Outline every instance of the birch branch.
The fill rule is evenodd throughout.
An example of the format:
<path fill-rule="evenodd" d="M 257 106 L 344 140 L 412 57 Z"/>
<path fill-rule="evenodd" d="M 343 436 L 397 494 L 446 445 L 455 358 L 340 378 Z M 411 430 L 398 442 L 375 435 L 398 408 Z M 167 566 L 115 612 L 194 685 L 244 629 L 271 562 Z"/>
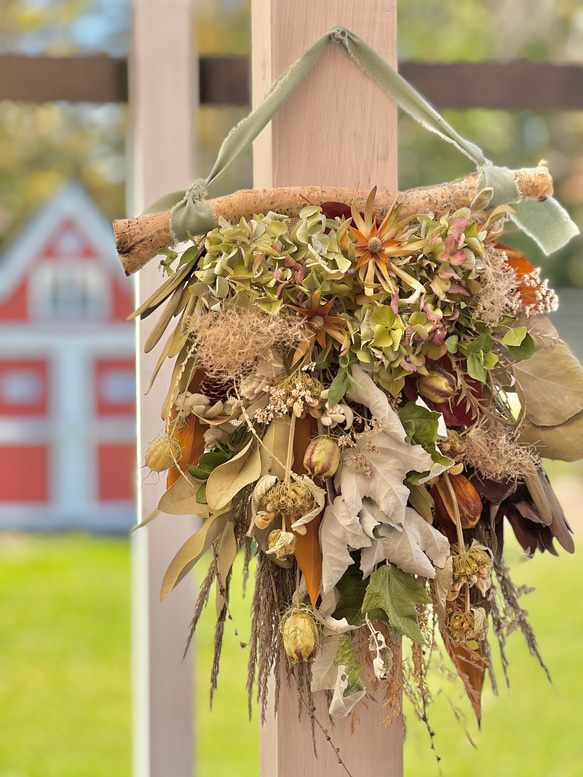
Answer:
<path fill-rule="evenodd" d="M 326 186 L 299 186 L 264 190 L 240 190 L 230 195 L 206 201 L 217 219 L 221 216 L 230 221 L 237 222 L 241 217 L 250 218 L 257 213 L 266 213 L 271 210 L 292 217 L 298 216 L 301 209 L 307 204 L 321 205 L 326 202 L 336 202 L 348 205 L 354 204 L 358 209 L 363 210 L 369 192 L 360 193 L 355 189 Z M 117 250 L 126 275 L 131 275 L 140 269 L 162 249 L 173 244 L 170 226 L 170 210 L 117 221 L 113 224 Z M 383 191 L 377 193 L 374 212 L 377 219 L 382 220 L 395 201 L 400 204 L 402 217 L 413 215 L 423 208 L 428 208 L 438 214 L 470 206 L 477 194 L 478 172 L 456 181 L 423 188 L 416 188 L 398 193 Z M 552 177 L 545 166 L 529 169 L 522 169 L 514 172 L 514 178 L 519 194 L 518 200 L 543 201 L 553 194 Z"/>

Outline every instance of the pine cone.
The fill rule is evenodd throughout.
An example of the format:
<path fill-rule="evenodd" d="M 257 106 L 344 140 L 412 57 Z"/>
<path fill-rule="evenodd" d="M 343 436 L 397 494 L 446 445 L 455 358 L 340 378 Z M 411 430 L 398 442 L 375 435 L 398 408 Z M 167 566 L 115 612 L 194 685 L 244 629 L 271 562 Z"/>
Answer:
<path fill-rule="evenodd" d="M 206 396 L 210 399 L 210 403 L 212 404 L 218 401 L 225 401 L 234 388 L 234 379 L 221 377 L 205 375 L 200 384 L 198 391 Z"/>

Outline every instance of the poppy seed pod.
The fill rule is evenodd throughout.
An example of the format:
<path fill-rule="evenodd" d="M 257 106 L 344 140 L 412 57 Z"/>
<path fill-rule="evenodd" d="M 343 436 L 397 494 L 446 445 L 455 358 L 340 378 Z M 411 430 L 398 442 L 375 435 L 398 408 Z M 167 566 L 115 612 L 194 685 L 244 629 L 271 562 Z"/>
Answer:
<path fill-rule="evenodd" d="M 454 396 L 457 390 L 455 377 L 451 374 L 443 370 L 431 370 L 428 375 L 421 377 L 418 381 L 417 386 L 419 393 L 426 399 L 436 404 L 440 404 L 446 402 Z"/>
<path fill-rule="evenodd" d="M 281 630 L 284 648 L 287 654 L 295 663 L 312 661 L 317 653 L 320 641 L 320 628 L 308 607 L 303 606 L 297 607 L 293 606 L 284 614 L 281 624 Z"/>
<path fill-rule="evenodd" d="M 303 462 L 305 469 L 312 475 L 324 478 L 333 476 L 337 470 L 340 463 L 340 449 L 336 442 L 330 437 L 320 437 L 311 441 L 308 446 L 305 453 Z"/>

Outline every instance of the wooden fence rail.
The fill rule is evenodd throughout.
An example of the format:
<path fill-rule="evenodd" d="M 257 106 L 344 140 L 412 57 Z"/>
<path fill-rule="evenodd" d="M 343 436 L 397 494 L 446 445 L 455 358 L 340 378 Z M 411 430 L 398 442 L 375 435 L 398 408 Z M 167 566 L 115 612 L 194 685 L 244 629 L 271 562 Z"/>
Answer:
<path fill-rule="evenodd" d="M 513 61 L 474 63 L 468 62 L 440 63 L 400 62 L 400 73 L 439 108 L 469 109 L 478 107 L 487 109 L 547 111 L 583 110 L 583 66 L 541 62 Z M 128 98 L 128 68 L 126 59 L 116 59 L 104 55 L 62 58 L 54 57 L 32 57 L 0 54 L 0 99 L 34 103 L 61 101 L 105 103 L 109 102 L 126 103 Z M 200 103 L 210 105 L 246 105 L 250 103 L 250 65 L 247 57 L 200 57 L 199 62 L 199 81 Z"/>

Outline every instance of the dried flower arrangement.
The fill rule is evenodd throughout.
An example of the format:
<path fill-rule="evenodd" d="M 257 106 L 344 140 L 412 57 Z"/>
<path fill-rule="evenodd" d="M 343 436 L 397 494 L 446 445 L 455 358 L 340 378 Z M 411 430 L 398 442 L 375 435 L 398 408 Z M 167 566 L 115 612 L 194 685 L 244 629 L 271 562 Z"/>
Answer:
<path fill-rule="evenodd" d="M 295 210 L 265 210 L 228 220 L 219 213 L 216 225 L 179 255 L 169 248 L 162 264 L 169 278 L 133 315 L 144 316 L 166 303 L 145 350 L 156 347 L 173 318 L 178 320 L 162 350 L 153 378 L 167 357 L 175 363 L 162 414 L 166 430 L 146 451 L 146 465 L 153 471 L 168 471 L 168 486 L 155 513 L 196 514 L 205 519 L 201 528 L 176 554 L 161 586 L 163 599 L 209 550 L 211 563 L 199 594 L 190 637 L 215 583 L 217 612 L 216 657 L 210 686 L 215 690 L 234 559 L 244 549 L 246 570 L 252 555 L 257 555 L 247 687 L 251 698 L 256 677 L 262 716 L 267 705 L 267 677 L 287 661 L 302 694 L 328 690 L 331 716 L 346 716 L 369 690 L 385 689 L 389 721 L 400 713 L 400 688 L 404 688 L 423 718 L 430 698 L 426 669 L 439 632 L 479 719 L 484 673 L 492 672 L 488 631 L 489 620 L 503 656 L 507 632 L 517 626 L 537 657 L 537 645 L 503 560 L 505 528 L 509 525 L 527 555 L 547 551 L 556 555 L 555 540 L 568 552 L 574 551 L 570 528 L 543 469 L 540 456 L 571 461 L 583 457 L 583 370 L 544 314 L 556 308 L 556 297 L 526 258 L 498 241 L 509 206 L 486 210 L 430 195 L 408 208 L 407 192 L 387 207 L 372 191 L 366 199 L 307 203 Z M 404 667 L 399 659 L 401 638 L 412 640 L 411 664 Z"/>

